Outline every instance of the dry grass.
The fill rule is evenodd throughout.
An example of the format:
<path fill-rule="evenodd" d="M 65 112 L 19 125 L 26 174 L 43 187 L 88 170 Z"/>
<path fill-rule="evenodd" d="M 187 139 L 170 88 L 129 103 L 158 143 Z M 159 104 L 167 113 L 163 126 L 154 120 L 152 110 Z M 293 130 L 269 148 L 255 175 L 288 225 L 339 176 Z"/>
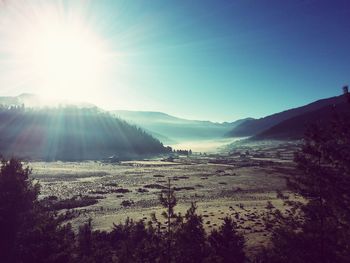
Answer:
<path fill-rule="evenodd" d="M 266 202 L 271 201 L 275 206 L 283 207 L 282 201 L 276 198 L 276 190 L 285 190 L 285 177 L 293 174 L 294 168 L 292 162 L 281 162 L 269 160 L 269 165 L 262 165 L 253 159 L 250 166 L 245 159 L 242 166 L 238 160 L 233 164 L 220 164 L 210 163 L 215 158 L 201 157 L 197 156 L 171 163 L 156 161 L 128 162 L 117 165 L 98 162 L 68 163 L 56 162 L 49 163 L 35 162 L 30 164 L 34 172 L 33 177 L 39 180 L 42 186 L 41 192 L 42 196 L 56 196 L 62 199 L 66 199 L 77 195 L 102 196 L 97 203 L 87 207 L 77 208 L 80 215 L 71 221 L 75 227 L 85 222 L 90 216 L 93 220 L 93 224 L 96 229 L 110 230 L 114 223 L 123 222 L 128 217 L 135 219 L 151 220 L 150 215 L 154 211 L 160 220 L 163 208 L 159 207 L 158 196 L 170 178 L 178 200 L 177 212 L 184 214 L 191 202 L 195 201 L 198 206 L 198 213 L 203 216 L 204 227 L 208 231 L 221 225 L 224 216 L 230 216 L 236 219 L 239 229 L 246 236 L 248 249 L 252 250 L 265 243 L 268 235 L 263 226 L 262 217 L 265 211 Z M 117 196 L 115 192 L 123 194 Z"/>

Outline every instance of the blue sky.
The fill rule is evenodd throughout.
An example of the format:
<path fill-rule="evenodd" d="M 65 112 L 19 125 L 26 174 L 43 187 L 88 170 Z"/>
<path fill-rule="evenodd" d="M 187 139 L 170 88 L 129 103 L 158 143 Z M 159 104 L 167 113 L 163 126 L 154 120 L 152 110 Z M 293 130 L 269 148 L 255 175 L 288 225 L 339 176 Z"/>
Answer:
<path fill-rule="evenodd" d="M 245 117 L 261 117 L 290 108 L 300 106 L 318 99 L 340 94 L 342 85 L 350 83 L 350 3 L 346 1 L 249 1 L 197 0 L 157 1 L 125 0 L 123 1 L 85 1 L 80 3 L 79 8 L 84 8 L 84 17 L 101 38 L 106 41 L 113 58 L 108 75 L 108 80 L 98 87 L 99 95 L 87 99 L 109 109 L 150 110 L 166 112 L 184 118 L 220 121 L 231 121 Z M 35 92 L 35 87 L 25 84 L 12 89 L 6 89 L 4 93 Z M 72 2 L 67 0 L 64 7 L 68 10 L 77 10 L 70 6 Z"/>

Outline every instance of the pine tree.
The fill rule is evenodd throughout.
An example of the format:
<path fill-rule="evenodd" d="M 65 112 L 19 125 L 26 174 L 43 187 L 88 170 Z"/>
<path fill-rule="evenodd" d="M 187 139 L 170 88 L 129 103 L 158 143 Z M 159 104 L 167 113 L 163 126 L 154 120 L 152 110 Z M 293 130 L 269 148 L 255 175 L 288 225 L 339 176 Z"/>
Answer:
<path fill-rule="evenodd" d="M 236 232 L 237 224 L 230 218 L 226 217 L 222 226 L 217 230 L 213 230 L 210 235 L 208 239 L 210 244 L 211 249 L 212 249 L 215 256 L 217 262 L 228 263 L 241 263 L 245 262 L 244 243 L 245 242 L 243 236 Z"/>
<path fill-rule="evenodd" d="M 166 218 L 167 222 L 167 253 L 166 251 L 167 257 L 167 261 L 171 263 L 171 254 L 172 234 L 172 222 L 176 217 L 175 213 L 174 212 L 174 207 L 176 206 L 177 202 L 174 192 L 174 189 L 171 188 L 171 183 L 169 177 L 167 187 L 164 192 L 160 192 L 159 200 L 162 206 L 168 210 L 166 211 L 165 211 L 161 214 Z"/>
<path fill-rule="evenodd" d="M 28 167 L 23 168 L 21 162 L 15 159 L 8 160 L 2 160 L 1 164 L 0 179 L 0 256 L 4 261 L 2 262 L 15 262 L 16 248 L 19 236 L 27 220 L 33 215 L 33 211 L 37 202 L 37 197 L 39 193 L 39 185 L 32 182 L 29 178 L 31 171 Z"/>
<path fill-rule="evenodd" d="M 185 217 L 185 221 L 180 224 L 175 233 L 174 242 L 174 262 L 185 263 L 199 263 L 203 261 L 207 254 L 206 234 L 203 225 L 203 221 L 201 216 L 196 214 L 197 207 L 195 203 L 191 203 L 191 207 L 187 211 Z"/>
<path fill-rule="evenodd" d="M 38 200 L 39 188 L 39 184 L 33 182 L 30 178 L 31 170 L 27 167 L 23 167 L 22 163 L 16 159 L 2 160 L 0 171 L 0 261 L 5 263 L 28 262 L 44 263 L 45 262 L 70 262 L 74 241 L 74 234 L 69 225 L 60 226 L 59 222 L 54 213 L 46 211 L 41 205 Z"/>
<path fill-rule="evenodd" d="M 78 240 L 78 247 L 79 253 L 81 258 L 89 257 L 92 253 L 92 226 L 91 224 L 92 220 L 93 219 L 89 218 L 88 222 L 83 225 L 79 227 Z"/>
<path fill-rule="evenodd" d="M 289 189 L 299 195 L 302 201 L 286 201 L 291 208 L 287 214 L 275 210 L 274 215 L 275 225 L 272 238 L 274 249 L 269 262 L 316 262 L 321 263 L 344 262 L 350 262 L 350 209 L 350 130 L 350 105 L 348 113 L 338 113 L 335 108 L 332 122 L 327 124 L 323 123 L 314 124 L 307 130 L 301 150 L 296 154 L 295 161 L 301 173 L 290 178 L 288 182 Z"/>

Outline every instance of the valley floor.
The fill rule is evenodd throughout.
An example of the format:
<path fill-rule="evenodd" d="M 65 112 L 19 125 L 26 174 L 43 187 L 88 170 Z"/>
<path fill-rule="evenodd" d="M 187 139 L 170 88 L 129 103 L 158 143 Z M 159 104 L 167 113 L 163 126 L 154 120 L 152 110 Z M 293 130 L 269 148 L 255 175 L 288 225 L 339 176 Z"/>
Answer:
<path fill-rule="evenodd" d="M 41 198 L 52 196 L 62 199 L 67 199 L 75 196 L 96 198 L 97 204 L 76 208 L 77 212 L 76 217 L 71 221 L 75 229 L 92 217 L 94 229 L 109 230 L 113 227 L 113 223 L 123 222 L 128 217 L 136 220 L 141 219 L 147 221 L 151 220 L 151 213 L 155 212 L 159 221 L 165 221 L 160 214 L 164 210 L 160 205 L 158 199 L 159 194 L 170 178 L 178 201 L 175 211 L 184 214 L 189 207 L 191 202 L 196 201 L 198 208 L 198 213 L 202 215 L 204 225 L 207 231 L 219 226 L 225 216 L 231 216 L 236 219 L 239 229 L 244 234 L 247 241 L 247 249 L 252 252 L 261 245 L 265 245 L 268 233 L 264 229 L 262 218 L 264 214 L 267 201 L 271 201 L 276 207 L 283 207 L 283 202 L 275 196 L 277 190 L 285 190 L 285 177 L 295 173 L 294 165 L 291 161 L 269 158 L 255 158 L 222 156 L 218 155 L 204 156 L 181 157 L 171 162 L 159 160 L 123 162 L 119 164 L 115 164 L 99 162 L 82 162 L 78 163 L 60 162 L 33 162 L 29 164 L 33 169 L 33 177 L 41 183 Z"/>

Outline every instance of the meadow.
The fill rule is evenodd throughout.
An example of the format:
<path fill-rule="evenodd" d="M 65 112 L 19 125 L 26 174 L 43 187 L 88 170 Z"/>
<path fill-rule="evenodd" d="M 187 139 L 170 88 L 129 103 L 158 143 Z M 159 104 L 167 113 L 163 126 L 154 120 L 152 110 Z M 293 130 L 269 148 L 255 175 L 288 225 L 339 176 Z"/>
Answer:
<path fill-rule="evenodd" d="M 209 232 L 222 224 L 222 220 L 227 216 L 234 218 L 238 225 L 238 230 L 245 235 L 247 243 L 247 249 L 252 251 L 267 243 L 268 232 L 265 228 L 263 220 L 266 212 L 266 205 L 269 200 L 277 207 L 283 208 L 283 201 L 279 198 L 277 193 L 286 191 L 286 177 L 296 172 L 292 161 L 279 158 L 258 158 L 253 156 L 262 151 L 269 153 L 269 149 L 252 148 L 250 155 L 222 154 L 178 156 L 170 161 L 166 159 L 157 159 L 137 161 L 128 161 L 117 163 L 109 163 L 97 161 L 79 162 L 32 162 L 28 164 L 33 170 L 33 177 L 41 183 L 41 199 L 49 199 L 60 204 L 61 212 L 74 208 L 74 215 L 70 221 L 75 229 L 86 222 L 91 218 L 94 229 L 111 231 L 114 223 L 120 223 L 125 221 L 127 217 L 137 220 L 141 219 L 147 222 L 152 219 L 153 212 L 160 221 L 166 221 L 161 215 L 163 210 L 158 199 L 160 192 L 165 190 L 169 180 L 177 198 L 177 205 L 174 211 L 184 214 L 192 202 L 196 202 L 198 209 L 198 213 L 202 216 L 205 229 Z M 73 199 L 76 205 L 66 206 Z"/>

